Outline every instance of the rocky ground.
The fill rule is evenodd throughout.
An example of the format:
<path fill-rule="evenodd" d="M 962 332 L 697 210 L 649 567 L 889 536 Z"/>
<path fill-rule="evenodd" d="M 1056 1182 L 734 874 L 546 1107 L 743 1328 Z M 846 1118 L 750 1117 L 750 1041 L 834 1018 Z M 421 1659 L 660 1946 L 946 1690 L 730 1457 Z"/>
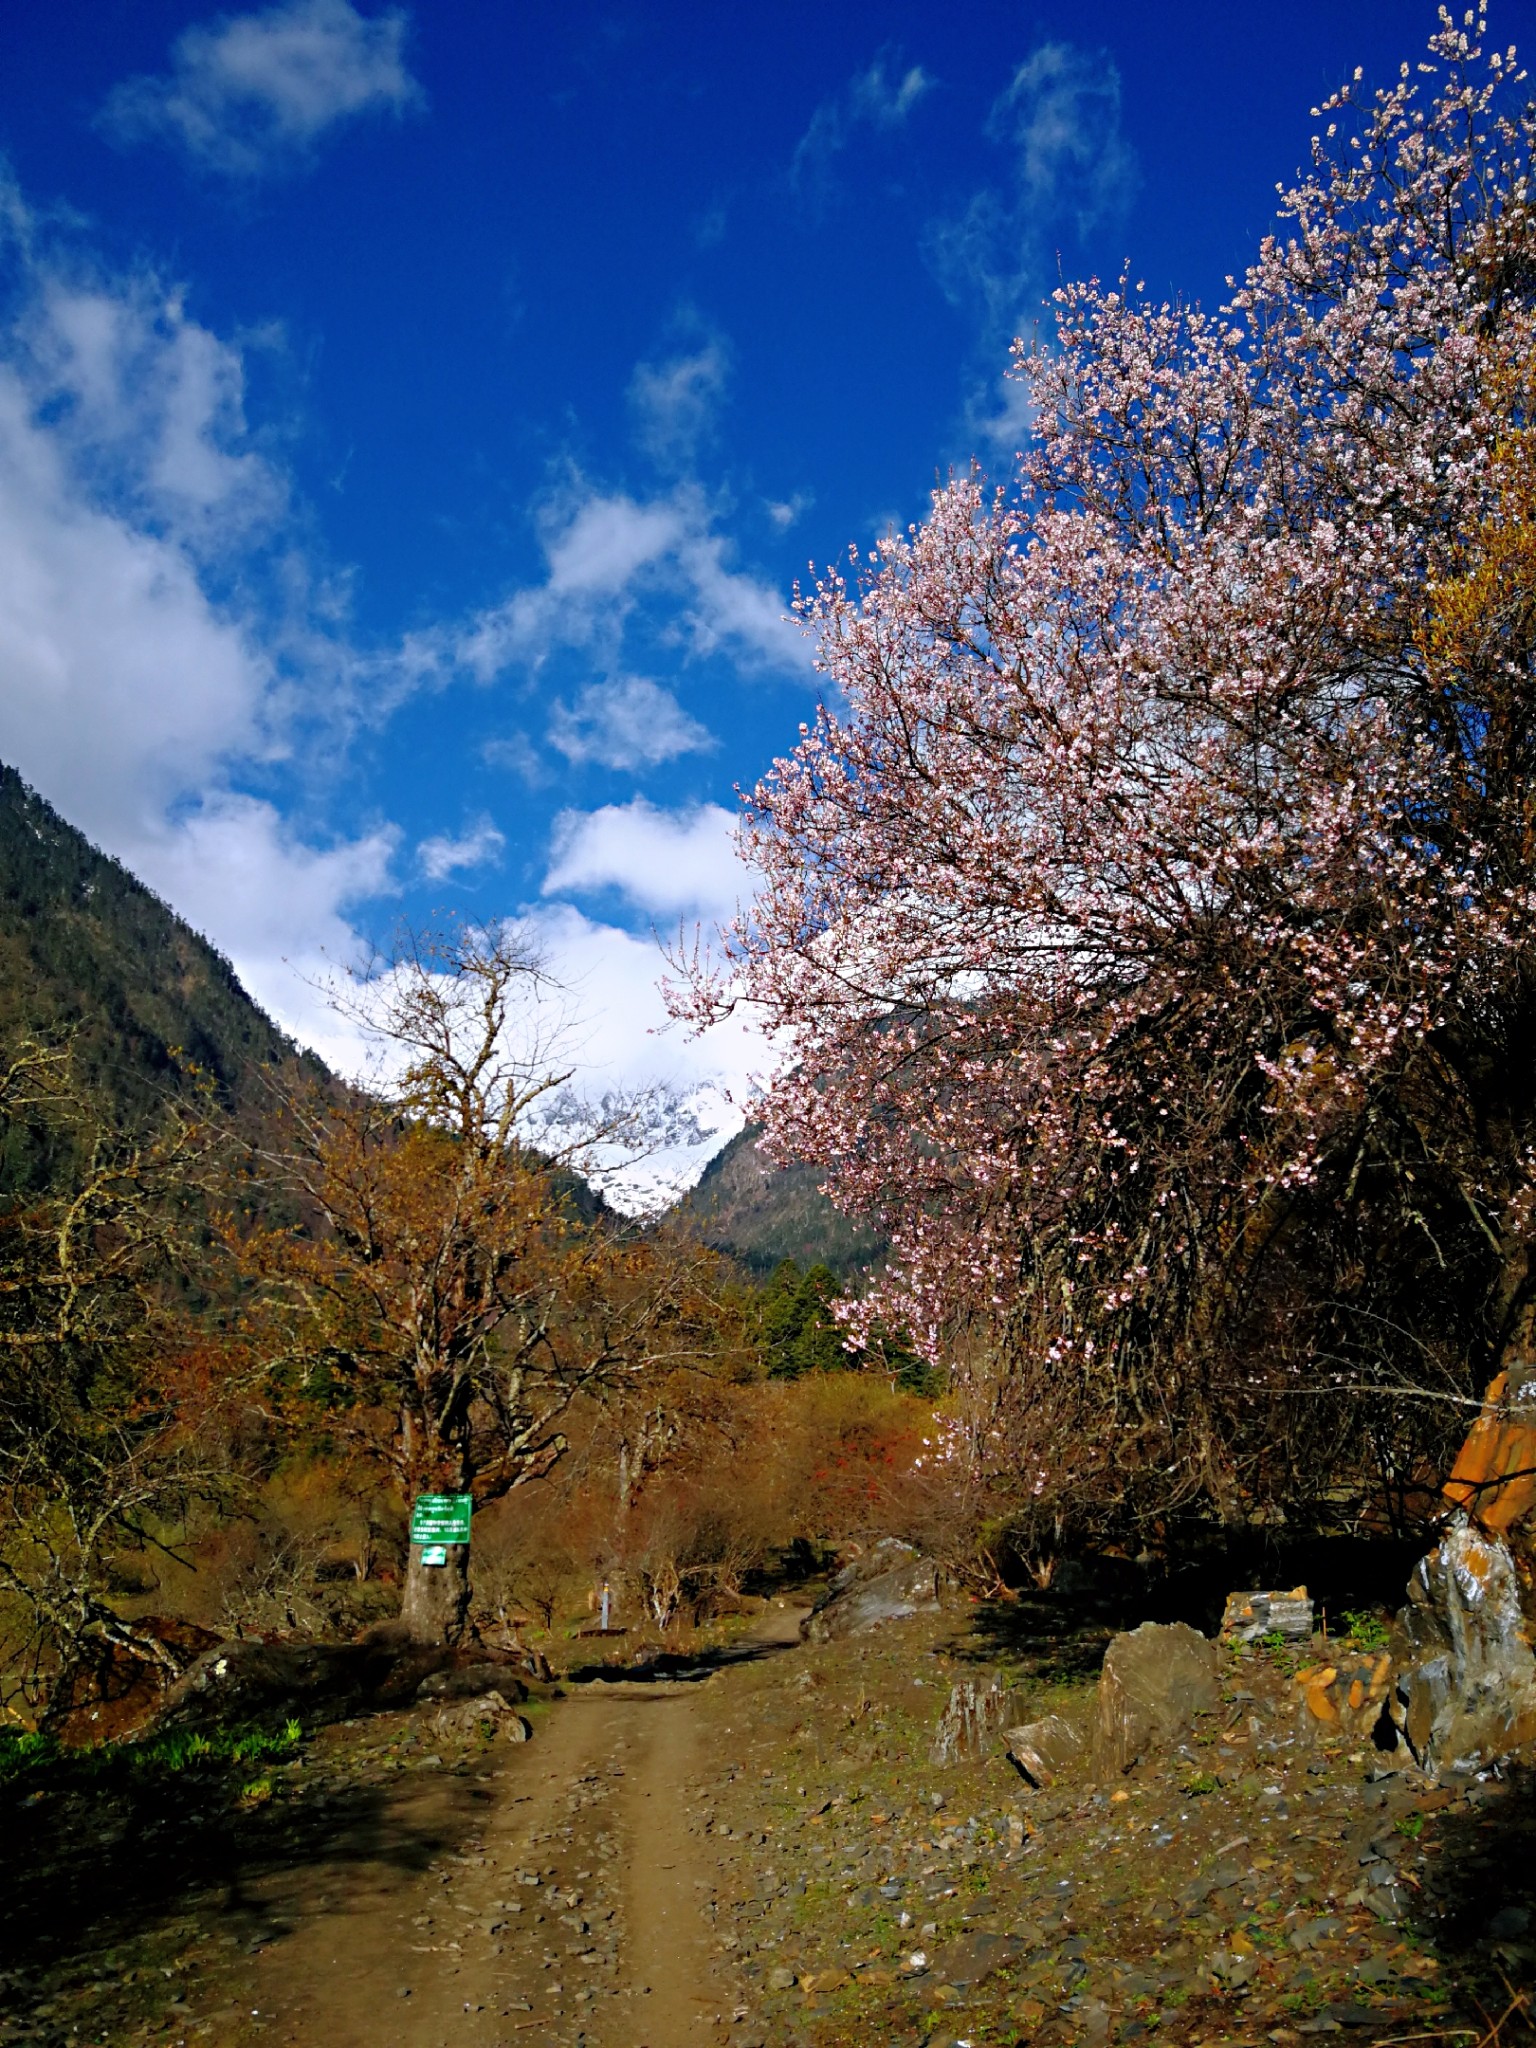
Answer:
<path fill-rule="evenodd" d="M 793 1612 L 769 1608 L 743 1639 L 679 1671 L 614 1665 L 528 1712 L 534 1739 L 443 1727 L 429 1708 L 387 1714 L 328 1730 L 242 1784 L 239 1771 L 150 1803 L 46 1786 L 10 1796 L 5 1917 L 5 2043 L 314 2043 L 316 2048 L 489 2048 L 529 2040 L 586 2048 L 665 2048 L 694 2041 L 801 2048 L 877 2043 L 1290 2042 L 1340 2031 L 1352 2043 L 1517 2042 L 1532 2035 L 1526 1991 L 1536 1974 L 1536 1796 L 1519 1769 L 1428 1785 L 1412 1768 L 1309 1716 L 1296 1677 L 1349 1649 L 1325 1642 L 1224 1653 L 1217 1708 L 1113 1785 L 1069 1778 L 1036 1792 L 1000 1753 L 944 1767 L 928 1761 L 933 1734 L 954 1683 L 999 1669 L 1042 1710 L 1085 1719 L 1107 1632 L 1059 1602 L 1029 1601 L 902 1620 L 851 1641 L 800 1644 Z"/>

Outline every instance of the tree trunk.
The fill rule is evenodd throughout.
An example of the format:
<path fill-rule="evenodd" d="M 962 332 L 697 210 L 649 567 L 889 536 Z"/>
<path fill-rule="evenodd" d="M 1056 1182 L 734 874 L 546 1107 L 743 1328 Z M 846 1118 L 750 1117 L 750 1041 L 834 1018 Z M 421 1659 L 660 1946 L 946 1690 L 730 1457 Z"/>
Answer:
<path fill-rule="evenodd" d="M 469 1545 L 446 1544 L 446 1562 L 441 1565 L 423 1565 L 423 1551 L 433 1546 L 410 1544 L 401 1617 L 411 1641 L 435 1646 L 455 1643 L 463 1632 L 469 1608 Z"/>

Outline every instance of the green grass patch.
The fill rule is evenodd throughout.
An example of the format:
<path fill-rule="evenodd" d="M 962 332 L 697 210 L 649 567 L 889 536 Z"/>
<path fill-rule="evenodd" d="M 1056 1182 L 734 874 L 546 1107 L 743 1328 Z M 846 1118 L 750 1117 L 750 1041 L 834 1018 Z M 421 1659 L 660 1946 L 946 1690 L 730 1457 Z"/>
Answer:
<path fill-rule="evenodd" d="M 111 1743 L 83 1749 L 64 1749 L 52 1735 L 34 1731 L 15 1733 L 0 1730 L 0 1786 L 25 1786 L 46 1777 L 50 1784 L 69 1783 L 125 1774 L 133 1778 L 173 1776 L 199 1766 L 221 1766 L 287 1759 L 303 1743 L 302 1725 L 291 1719 L 279 1731 L 253 1725 L 208 1733 L 180 1729 L 142 1742 Z"/>
<path fill-rule="evenodd" d="M 1342 1617 L 1347 1634 L 1359 1649 L 1366 1651 L 1378 1650 L 1387 1646 L 1391 1633 L 1391 1625 L 1378 1615 L 1363 1611 L 1349 1610 Z"/>

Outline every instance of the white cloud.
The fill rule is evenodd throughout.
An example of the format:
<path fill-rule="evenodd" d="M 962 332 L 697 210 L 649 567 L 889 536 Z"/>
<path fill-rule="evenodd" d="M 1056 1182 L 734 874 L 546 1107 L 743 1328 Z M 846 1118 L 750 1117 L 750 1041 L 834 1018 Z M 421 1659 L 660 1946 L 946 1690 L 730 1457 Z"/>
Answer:
<path fill-rule="evenodd" d="M 437 835 L 424 840 L 417 849 L 417 860 L 422 871 L 429 879 L 442 880 L 454 873 L 497 863 L 505 849 L 505 835 L 488 819 L 484 818 L 462 836 Z"/>
<path fill-rule="evenodd" d="M 325 848 L 309 844 L 288 827 L 271 804 L 239 794 L 214 791 L 195 810 L 166 819 L 136 838 L 124 858 L 188 922 L 211 938 L 232 961 L 249 993 L 286 1029 L 345 1073 L 360 1065 L 359 1041 L 325 1001 L 323 984 L 357 956 L 360 942 L 343 912 L 348 905 L 388 893 L 398 834 L 388 827 Z"/>
<path fill-rule="evenodd" d="M 105 131 L 125 144 L 156 139 L 174 144 L 200 165 L 235 179 L 292 171 L 308 162 L 321 135 L 339 123 L 373 111 L 400 115 L 421 102 L 422 93 L 403 61 L 408 16 L 397 8 L 370 19 L 344 0 L 286 0 L 286 4 L 189 26 L 173 45 L 168 74 L 125 79 L 110 95 L 100 117 Z"/>
<path fill-rule="evenodd" d="M 189 318 L 179 297 L 146 279 L 87 279 L 41 248 L 34 226 L 15 192 L 0 192 L 0 221 L 15 231 L 0 253 L 14 277 L 18 310 L 0 336 L 0 755 L 95 842 L 124 861 L 226 952 L 253 992 L 295 1030 L 315 1006 L 284 956 L 306 972 L 326 954 L 344 958 L 353 944 L 345 907 L 387 887 L 392 838 L 386 828 L 318 847 L 284 824 L 272 804 L 238 789 L 240 773 L 276 773 L 295 741 L 296 706 L 281 661 L 285 623 L 210 595 L 207 558 L 217 540 L 220 573 L 241 569 L 288 502 L 285 480 L 245 443 L 239 355 Z M 306 702 L 316 716 L 343 687 L 344 653 L 312 635 Z"/>
<path fill-rule="evenodd" d="M 551 842 L 551 863 L 542 886 L 544 896 L 617 891 L 640 911 L 665 918 L 728 918 L 750 887 L 750 875 L 736 854 L 736 819 L 730 811 L 711 803 L 670 812 L 637 797 L 626 805 L 607 805 L 590 812 L 567 810 L 555 819 Z"/>
<path fill-rule="evenodd" d="M 484 683 L 515 665 L 537 668 L 557 646 L 587 644 L 622 632 L 623 602 L 641 579 L 654 572 L 674 554 L 686 528 L 678 507 L 667 500 L 643 504 L 621 493 L 582 492 L 561 498 L 546 510 L 542 534 L 547 567 L 546 580 L 482 611 L 444 646 L 440 636 L 422 636 L 420 646 L 425 665 L 461 665 Z"/>
<path fill-rule="evenodd" d="M 1105 52 L 1092 53 L 1064 42 L 1041 44 L 1021 66 L 991 112 L 989 131 L 1012 147 L 1016 160 L 1016 193 L 1021 209 L 1072 220 L 1081 235 L 1122 206 L 1136 180 L 1135 158 L 1121 131 L 1121 84 L 1117 68 Z"/>
<path fill-rule="evenodd" d="M 1028 391 L 1022 380 L 1009 370 L 994 378 L 978 376 L 973 382 L 965 400 L 964 427 L 969 450 L 981 450 L 994 465 L 1010 465 L 1031 438 L 1036 420 Z"/>
<path fill-rule="evenodd" d="M 252 635 L 214 609 L 182 549 L 92 501 L 56 435 L 35 421 L 31 398 L 14 367 L 0 365 L 0 582 L 0 754 L 15 764 L 70 817 L 114 846 L 148 830 L 171 803 L 198 788 L 228 755 L 263 751 L 266 707 L 275 679 L 271 662 Z"/>
<path fill-rule="evenodd" d="M 690 534 L 678 551 L 678 562 L 692 589 L 693 601 L 685 616 L 696 651 L 705 655 L 720 650 L 753 654 L 764 664 L 792 671 L 809 667 L 804 632 L 786 612 L 784 596 L 776 589 L 730 567 L 731 544 L 719 533 L 702 530 Z"/>
<path fill-rule="evenodd" d="M 852 142 L 854 130 L 861 125 L 888 133 L 902 127 L 918 103 L 933 87 L 934 81 L 918 64 L 902 70 L 893 51 L 884 50 L 835 98 L 819 105 L 795 150 L 790 169 L 791 182 L 805 190 L 824 186 L 833 157 Z"/>
<path fill-rule="evenodd" d="M 419 634 L 404 648 L 403 668 L 422 677 L 440 677 L 458 667 L 487 683 L 509 669 L 536 670 L 558 647 L 583 647 L 603 666 L 619 667 L 626 627 L 643 608 L 701 656 L 723 650 L 741 662 L 794 674 L 810 671 L 802 632 L 787 615 L 784 594 L 733 564 L 733 545 L 715 526 L 711 506 L 696 485 L 682 484 L 663 497 L 642 501 L 621 492 L 604 493 L 579 483 L 547 505 L 541 529 L 547 568 L 545 579 L 482 611 L 456 632 Z"/>
<path fill-rule="evenodd" d="M 603 1177 L 606 1194 L 620 1207 L 641 1209 L 668 1198 L 695 1181 L 714 1150 L 743 1125 L 745 1104 L 773 1064 L 771 1046 L 748 1020 L 730 1019 L 693 1038 L 668 1017 L 659 987 L 666 965 L 656 941 L 590 919 L 569 904 L 551 904 L 529 913 L 526 925 L 541 945 L 549 970 L 568 992 L 578 1021 L 570 1039 L 588 1091 L 640 1089 L 661 1082 L 692 1110 L 709 1141 L 699 1146 L 672 1148 L 634 1166 Z"/>
<path fill-rule="evenodd" d="M 770 500 L 764 501 L 764 508 L 771 523 L 780 532 L 786 531 L 800 519 L 814 504 L 814 492 L 801 491 L 793 494 L 788 500 L 780 501 Z"/>
<path fill-rule="evenodd" d="M 685 470 L 692 464 L 712 428 L 725 387 L 728 365 L 725 348 L 717 338 L 711 338 L 695 351 L 636 365 L 628 392 L 641 446 L 663 467 Z"/>
<path fill-rule="evenodd" d="M 848 103 L 852 113 L 878 127 L 889 129 L 902 125 L 918 101 L 932 88 L 933 82 L 918 65 L 910 67 L 897 78 L 887 72 L 888 53 L 881 53 L 863 74 L 856 75 L 849 90 Z"/>
<path fill-rule="evenodd" d="M 7 354 L 24 383 L 27 406 L 49 414 L 48 440 L 64 452 L 73 471 L 98 494 L 128 505 L 141 517 L 196 549 L 225 542 L 281 515 L 288 495 L 283 477 L 247 444 L 244 404 L 245 372 L 241 354 L 188 315 L 182 295 L 149 276 L 104 280 L 83 268 L 70 272 L 42 267 L 9 339 Z"/>
<path fill-rule="evenodd" d="M 718 743 L 706 728 L 684 711 L 673 694 L 647 678 L 626 676 L 583 687 L 572 706 L 556 699 L 549 720 L 549 743 L 574 765 L 590 762 L 617 770 L 637 770 L 689 753 L 712 750 Z"/>

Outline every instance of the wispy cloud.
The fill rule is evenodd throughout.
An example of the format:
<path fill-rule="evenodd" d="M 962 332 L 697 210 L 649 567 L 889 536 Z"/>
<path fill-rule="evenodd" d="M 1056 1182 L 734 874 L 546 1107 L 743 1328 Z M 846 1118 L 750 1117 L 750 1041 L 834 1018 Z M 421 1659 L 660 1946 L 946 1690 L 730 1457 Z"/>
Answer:
<path fill-rule="evenodd" d="M 932 226 L 928 236 L 928 257 L 941 286 L 956 303 L 979 311 L 993 333 L 1016 322 L 1045 287 L 1050 252 L 1066 231 L 1081 236 L 1119 210 L 1131 197 L 1137 176 L 1134 154 L 1121 131 L 1121 84 L 1110 57 L 1054 41 L 1040 46 L 1018 70 L 991 110 L 986 131 L 1012 157 L 1007 181 L 977 191 L 962 212 Z"/>
<path fill-rule="evenodd" d="M 534 673 L 559 649 L 581 648 L 600 668 L 621 669 L 626 627 L 641 612 L 672 641 L 698 657 L 726 651 L 741 665 L 799 674 L 809 667 L 802 636 L 787 614 L 784 594 L 736 564 L 734 544 L 717 527 L 709 498 L 695 483 L 684 483 L 652 500 L 596 489 L 579 478 L 547 503 L 542 521 L 546 576 L 482 610 L 455 630 L 432 629 L 405 642 L 398 668 L 407 679 L 439 682 L 461 669 L 485 684 L 508 672 Z"/>
<path fill-rule="evenodd" d="M 492 865 L 499 861 L 505 849 L 505 835 L 487 818 L 483 818 L 461 836 L 435 835 L 421 842 L 417 850 L 417 860 L 423 874 L 431 880 L 442 880 L 455 873 Z"/>
<path fill-rule="evenodd" d="M 557 699 L 552 708 L 548 730 L 549 744 L 574 765 L 593 763 L 616 770 L 640 770 L 692 752 L 712 751 L 718 743 L 707 729 L 684 710 L 673 693 L 644 677 L 622 676 L 583 687 L 572 705 Z"/>
<path fill-rule="evenodd" d="M 616 891 L 641 912 L 665 917 L 696 916 L 715 918 L 729 915 L 746 887 L 747 874 L 736 853 L 735 816 L 719 805 L 706 804 L 668 811 L 637 797 L 628 804 L 604 806 L 591 812 L 565 811 L 557 817 L 552 832 L 550 865 L 541 887 L 545 896 L 582 895 Z"/>
<path fill-rule="evenodd" d="M 629 393 L 640 445 L 663 469 L 689 470 L 712 431 L 728 375 L 728 357 L 722 340 L 712 335 L 697 348 L 654 361 L 642 361 L 633 372 Z"/>
<path fill-rule="evenodd" d="M 1041 45 L 1020 65 L 989 113 L 987 136 L 1009 156 L 1006 177 L 977 191 L 961 211 L 931 225 L 926 235 L 926 258 L 945 295 L 977 318 L 979 347 L 990 361 L 1000 361 L 1009 340 L 1031 324 L 1052 284 L 1052 257 L 1065 236 L 1081 237 L 1117 215 L 1133 197 L 1138 175 L 1135 155 L 1123 132 L 1120 75 L 1108 54 L 1053 40 Z M 968 423 L 976 436 L 1003 455 L 1013 452 L 1027 426 L 1017 392 L 988 375 L 972 390 Z"/>
<path fill-rule="evenodd" d="M 764 502 L 764 509 L 771 523 L 776 530 L 783 532 L 793 525 L 813 507 L 815 501 L 814 492 L 805 490 L 794 493 L 790 499 L 782 501 L 768 500 Z"/>
<path fill-rule="evenodd" d="M 128 78 L 110 93 L 99 118 L 104 132 L 125 145 L 158 140 L 177 148 L 198 165 L 231 178 L 247 180 L 292 172 L 306 167 L 325 132 L 369 112 L 401 115 L 424 100 L 403 59 L 408 17 L 398 8 L 367 18 L 345 0 L 287 0 L 287 4 L 191 25 L 173 44 L 166 74 Z"/>
<path fill-rule="evenodd" d="M 549 768 L 525 732 L 517 731 L 489 739 L 481 747 L 481 758 L 490 766 L 506 770 L 516 775 L 528 788 L 536 788 L 548 782 L 550 775 Z"/>
<path fill-rule="evenodd" d="M 903 127 L 916 106 L 933 87 L 934 81 L 918 64 L 903 69 L 894 50 L 882 50 L 865 70 L 857 74 L 839 95 L 818 105 L 791 158 L 790 181 L 803 191 L 816 192 L 825 188 L 833 158 L 852 143 L 859 127 L 889 133 Z"/>

